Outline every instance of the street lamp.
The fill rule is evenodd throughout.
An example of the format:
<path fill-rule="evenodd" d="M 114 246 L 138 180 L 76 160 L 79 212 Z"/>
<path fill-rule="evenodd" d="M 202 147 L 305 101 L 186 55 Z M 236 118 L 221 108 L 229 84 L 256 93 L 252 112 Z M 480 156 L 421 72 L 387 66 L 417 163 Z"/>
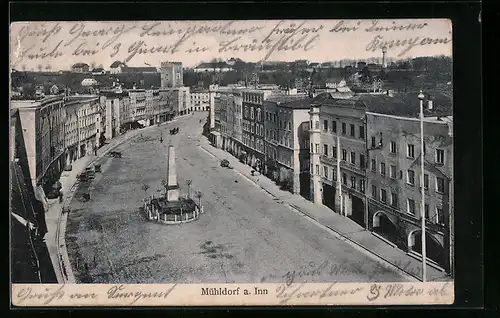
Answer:
<path fill-rule="evenodd" d="M 421 232 L 422 248 L 421 246 L 422 254 L 422 282 L 426 282 L 426 240 L 425 217 L 425 201 L 424 178 L 424 141 L 423 124 L 424 120 L 423 105 L 423 101 L 425 97 L 421 89 L 418 96 L 420 103 L 420 137 L 421 159 L 421 175 L 420 179 L 421 183 Z"/>

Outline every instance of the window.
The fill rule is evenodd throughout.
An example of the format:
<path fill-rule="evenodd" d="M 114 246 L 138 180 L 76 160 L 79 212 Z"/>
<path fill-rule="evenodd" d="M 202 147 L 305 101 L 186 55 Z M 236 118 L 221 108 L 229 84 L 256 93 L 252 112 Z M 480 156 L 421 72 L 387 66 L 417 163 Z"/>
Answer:
<path fill-rule="evenodd" d="M 414 185 L 415 179 L 415 174 L 413 170 L 408 170 L 407 173 L 407 183 L 410 185 Z"/>
<path fill-rule="evenodd" d="M 372 136 L 371 141 L 371 147 L 372 149 L 376 147 L 376 137 L 374 136 Z"/>
<path fill-rule="evenodd" d="M 353 175 L 351 178 L 351 188 L 354 189 L 356 188 L 356 179 Z"/>
<path fill-rule="evenodd" d="M 371 170 L 374 172 L 376 172 L 376 159 L 371 159 Z"/>
<path fill-rule="evenodd" d="M 360 167 L 361 169 L 365 169 L 365 158 L 363 154 L 360 154 Z"/>
<path fill-rule="evenodd" d="M 328 157 L 328 144 L 324 144 L 324 153 L 323 154 Z"/>
<path fill-rule="evenodd" d="M 342 152 L 342 159 L 343 161 L 347 161 L 347 150 L 343 149 Z"/>
<path fill-rule="evenodd" d="M 444 193 L 445 191 L 445 180 L 442 178 L 436 177 L 436 191 L 440 193 Z"/>
<path fill-rule="evenodd" d="M 251 119 L 254 119 L 254 109 L 252 106 L 250 112 Z"/>
<path fill-rule="evenodd" d="M 385 189 L 381 189 L 381 200 L 382 202 L 387 203 L 387 191 Z"/>
<path fill-rule="evenodd" d="M 332 132 L 336 132 L 335 133 L 337 132 L 337 128 L 336 121 L 332 121 Z"/>
<path fill-rule="evenodd" d="M 337 158 L 337 148 L 336 146 L 332 146 L 332 154 L 333 158 Z"/>
<path fill-rule="evenodd" d="M 315 121 L 315 129 L 320 129 L 320 125 L 319 121 Z"/>
<path fill-rule="evenodd" d="M 313 168 L 313 164 L 310 164 L 310 171 L 312 175 L 314 172 Z"/>
<path fill-rule="evenodd" d="M 319 153 L 318 154 L 320 153 L 319 148 L 319 144 L 315 144 L 315 153 Z"/>
<path fill-rule="evenodd" d="M 314 153 L 313 143 L 312 142 L 310 148 L 312 153 Z"/>
<path fill-rule="evenodd" d="M 381 162 L 380 165 L 380 172 L 382 176 L 385 176 L 386 174 L 386 167 L 384 162 Z"/>
<path fill-rule="evenodd" d="M 345 185 L 347 185 L 347 177 L 345 173 L 342 173 L 342 183 Z"/>
<path fill-rule="evenodd" d="M 429 204 L 425 204 L 424 208 L 425 218 L 426 220 L 430 220 L 429 215 Z"/>
<path fill-rule="evenodd" d="M 288 122 L 288 130 L 291 131 L 292 130 L 291 126 L 291 122 Z"/>
<path fill-rule="evenodd" d="M 359 180 L 359 191 L 363 192 L 364 194 L 365 189 L 365 185 L 364 180 L 360 179 L 362 180 Z"/>
<path fill-rule="evenodd" d="M 391 165 L 390 168 L 390 178 L 391 178 L 395 179 L 396 177 L 396 167 L 395 165 Z"/>
<path fill-rule="evenodd" d="M 350 158 L 351 160 L 351 164 L 355 164 L 356 161 L 356 157 L 355 152 L 351 152 Z"/>
<path fill-rule="evenodd" d="M 329 174 L 328 167 L 326 166 L 324 166 L 324 176 L 327 180 L 329 176 Z"/>
<path fill-rule="evenodd" d="M 407 157 L 412 158 L 414 158 L 414 145 L 410 144 L 408 144 L 407 147 Z"/>
<path fill-rule="evenodd" d="M 395 141 L 391 141 L 390 144 L 390 153 L 395 154 L 396 154 L 397 150 L 396 142 Z"/>
<path fill-rule="evenodd" d="M 442 225 L 446 224 L 445 223 L 444 220 L 444 213 L 442 208 L 438 207 L 436 209 L 436 223 Z"/>
<path fill-rule="evenodd" d="M 342 123 L 342 134 L 345 135 L 346 133 L 346 123 Z"/>
<path fill-rule="evenodd" d="M 398 198 L 397 193 L 391 193 L 391 204 L 393 207 L 397 207 L 398 205 Z"/>
<path fill-rule="evenodd" d="M 436 149 L 436 155 L 435 162 L 438 164 L 442 164 L 440 165 L 444 164 L 444 150 L 442 149 Z"/>
<path fill-rule="evenodd" d="M 364 139 L 365 137 L 364 126 L 359 126 L 359 137 L 360 139 Z"/>
<path fill-rule="evenodd" d="M 316 175 L 320 175 L 320 169 L 319 165 L 316 165 Z"/>
<path fill-rule="evenodd" d="M 428 190 L 429 186 L 429 178 L 428 174 L 424 174 L 424 189 L 427 190 Z"/>
<path fill-rule="evenodd" d="M 372 194 L 371 192 L 372 197 L 376 199 L 377 197 L 377 189 L 375 185 L 372 185 Z"/>
<path fill-rule="evenodd" d="M 337 179 L 337 177 L 335 169 L 332 169 L 332 177 L 334 178 L 332 178 L 335 182 Z"/>
<path fill-rule="evenodd" d="M 355 135 L 355 126 L 354 124 L 350 124 L 350 134 L 353 138 Z"/>
<path fill-rule="evenodd" d="M 407 212 L 410 214 L 415 215 L 415 211 L 416 207 L 415 206 L 415 201 L 411 199 L 408 199 L 407 202 Z"/>
<path fill-rule="evenodd" d="M 283 122 L 281 119 L 279 122 L 279 127 L 280 129 L 283 128 Z"/>
<path fill-rule="evenodd" d="M 324 131 L 328 131 L 328 120 L 324 120 L 323 123 L 323 129 Z"/>

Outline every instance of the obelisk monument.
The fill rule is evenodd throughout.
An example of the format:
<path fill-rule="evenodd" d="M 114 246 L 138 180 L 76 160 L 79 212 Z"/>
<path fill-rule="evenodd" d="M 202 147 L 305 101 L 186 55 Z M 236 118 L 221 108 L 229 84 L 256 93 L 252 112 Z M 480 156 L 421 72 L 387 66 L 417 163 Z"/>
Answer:
<path fill-rule="evenodd" d="M 167 176 L 166 197 L 166 201 L 178 201 L 179 199 L 180 190 L 177 182 L 177 178 L 175 162 L 175 151 L 174 146 L 170 145 L 168 148 Z"/>

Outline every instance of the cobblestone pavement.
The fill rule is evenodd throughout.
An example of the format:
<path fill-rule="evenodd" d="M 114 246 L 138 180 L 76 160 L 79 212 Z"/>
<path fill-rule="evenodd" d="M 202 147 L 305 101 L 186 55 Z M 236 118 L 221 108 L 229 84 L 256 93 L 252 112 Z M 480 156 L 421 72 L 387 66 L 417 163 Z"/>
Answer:
<path fill-rule="evenodd" d="M 220 167 L 219 161 L 199 147 L 203 142 L 201 118 L 206 119 L 206 113 L 199 113 L 148 131 L 124 143 L 117 148 L 123 154 L 122 158 L 106 157 L 101 160 L 102 171 L 87 189 L 80 188 L 73 199 L 67 225 L 66 242 L 70 259 L 78 283 L 186 283 L 280 282 L 292 279 L 296 282 L 407 281 L 408 277 L 387 267 L 348 244 L 330 231 L 318 225 L 284 205 L 281 200 L 272 198 L 257 185 L 233 170 Z M 188 193 L 186 180 L 192 180 L 191 193 L 201 191 L 205 211 L 196 222 L 178 225 L 163 225 L 146 221 L 139 209 L 143 198 L 160 190 L 162 179 L 166 179 L 167 148 L 169 144 L 175 145 L 178 178 L 182 196 Z M 91 201 L 80 202 L 82 191 L 91 192 Z M 179 134 L 172 136 L 167 132 L 174 127 L 180 127 Z M 151 186 L 146 192 L 141 189 L 143 184 Z M 160 143 L 159 138 L 163 134 L 164 143 Z"/>

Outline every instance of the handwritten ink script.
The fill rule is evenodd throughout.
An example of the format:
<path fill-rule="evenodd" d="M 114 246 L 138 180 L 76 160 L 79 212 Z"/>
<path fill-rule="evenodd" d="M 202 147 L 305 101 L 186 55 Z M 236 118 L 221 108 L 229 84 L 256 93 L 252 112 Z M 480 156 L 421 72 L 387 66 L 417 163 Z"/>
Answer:
<path fill-rule="evenodd" d="M 200 59 L 217 56 L 240 56 L 244 59 L 268 60 L 296 53 L 300 56 L 315 56 L 310 52 L 327 52 L 333 49 L 339 50 L 373 52 L 380 51 L 384 48 L 394 56 L 401 57 L 417 49 L 444 52 L 451 52 L 451 24 L 446 20 L 314 20 L 296 21 L 292 20 L 272 21 L 201 21 L 171 22 L 160 21 L 140 22 L 99 22 L 15 23 L 11 25 L 12 61 L 14 65 L 35 61 L 66 59 L 70 56 L 74 60 L 108 59 L 113 61 L 118 60 L 127 63 L 142 57 L 172 58 L 193 55 Z"/>
<path fill-rule="evenodd" d="M 383 304 L 448 304 L 453 302 L 454 296 L 454 282 L 376 283 L 341 283 L 336 281 L 329 283 L 229 284 L 186 284 L 164 285 L 159 284 L 127 285 L 123 284 L 111 285 L 93 285 L 81 284 L 63 285 L 13 284 L 12 289 L 12 303 L 17 306 L 176 306 L 180 305 L 195 306 L 218 305 L 287 305 L 330 304 L 349 305 L 366 304 L 370 305 Z"/>

